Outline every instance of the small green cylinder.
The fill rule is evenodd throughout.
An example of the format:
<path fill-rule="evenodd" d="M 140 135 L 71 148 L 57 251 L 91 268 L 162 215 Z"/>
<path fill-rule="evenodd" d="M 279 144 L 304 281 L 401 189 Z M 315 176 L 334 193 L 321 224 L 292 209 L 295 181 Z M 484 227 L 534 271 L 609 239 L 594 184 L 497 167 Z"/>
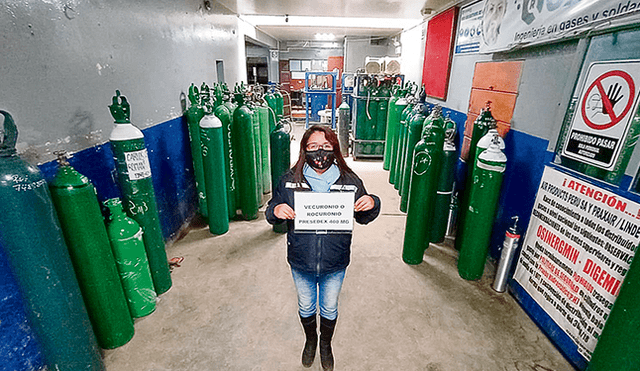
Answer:
<path fill-rule="evenodd" d="M 115 198 L 103 202 L 109 211 L 107 231 L 112 250 L 131 316 L 135 318 L 143 317 L 153 312 L 156 307 L 156 295 L 146 254 L 143 239 L 143 233 L 138 223 L 125 214 L 119 199 Z"/>
<path fill-rule="evenodd" d="M 172 284 L 159 217 L 153 184 L 150 164 L 142 132 L 129 122 L 129 105 L 124 97 L 118 91 L 113 100 L 113 105 L 109 106 L 116 122 L 110 137 L 118 178 L 118 183 L 123 195 L 125 212 L 140 225 L 144 233 L 143 237 L 156 293 L 160 295 L 169 290 Z M 122 103 L 118 103 L 118 98 L 122 98 Z"/>
<path fill-rule="evenodd" d="M 223 135 L 222 122 L 214 115 L 206 115 L 200 123 L 200 135 L 202 143 L 202 152 L 205 180 L 205 188 L 207 195 L 207 200 L 209 219 L 209 229 L 212 234 L 219 235 L 226 233 L 229 229 L 229 223 L 227 202 L 224 154 Z"/>
<path fill-rule="evenodd" d="M 481 152 L 473 170 L 473 178 L 470 183 L 470 189 L 464 229 L 459 231 L 460 247 L 460 253 L 458 263 L 458 271 L 461 278 L 468 280 L 476 280 L 482 277 L 486 260 L 488 254 L 489 244 L 498 203 L 503 176 L 506 166 L 506 157 L 499 148 L 496 140 L 487 150 Z"/>
<path fill-rule="evenodd" d="M 431 233 L 436 193 L 442 158 L 442 149 L 444 137 L 444 132 L 442 128 L 436 125 L 430 125 L 425 128 L 423 138 L 415 146 L 410 177 L 410 182 L 411 187 L 409 192 L 406 223 L 403 247 L 403 261 L 408 264 L 421 264 L 424 252 L 428 246 Z"/>
<path fill-rule="evenodd" d="M 125 344 L 134 336 L 134 328 L 116 266 L 97 198 L 96 190 L 86 177 L 80 174 L 61 158 L 62 165 L 50 185 L 51 196 L 58 214 L 69 252 L 92 326 L 100 347 L 111 350 Z"/>
<path fill-rule="evenodd" d="M 263 190 L 264 190 L 263 177 L 263 162 L 261 138 L 260 121 L 260 115 L 258 107 L 251 103 L 252 116 L 251 120 L 253 129 L 252 133 L 253 137 L 254 149 L 256 161 L 254 164 L 255 166 L 257 186 L 256 189 L 256 198 L 258 205 L 261 205 Z"/>

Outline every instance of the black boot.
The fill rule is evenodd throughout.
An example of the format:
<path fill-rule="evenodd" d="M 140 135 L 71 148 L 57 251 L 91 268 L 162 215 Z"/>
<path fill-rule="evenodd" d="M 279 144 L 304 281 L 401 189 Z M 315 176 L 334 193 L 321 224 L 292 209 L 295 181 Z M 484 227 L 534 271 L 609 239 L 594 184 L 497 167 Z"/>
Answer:
<path fill-rule="evenodd" d="M 302 354 L 302 365 L 306 368 L 311 367 L 313 363 L 315 358 L 318 341 L 318 337 L 316 329 L 317 325 L 316 315 L 306 318 L 300 317 L 306 337 L 306 342 Z"/>
<path fill-rule="evenodd" d="M 321 362 L 323 371 L 333 371 L 334 367 L 334 360 L 332 352 L 331 344 L 331 340 L 333 335 L 337 319 L 333 320 L 329 320 L 323 317 L 320 317 L 320 350 Z"/>

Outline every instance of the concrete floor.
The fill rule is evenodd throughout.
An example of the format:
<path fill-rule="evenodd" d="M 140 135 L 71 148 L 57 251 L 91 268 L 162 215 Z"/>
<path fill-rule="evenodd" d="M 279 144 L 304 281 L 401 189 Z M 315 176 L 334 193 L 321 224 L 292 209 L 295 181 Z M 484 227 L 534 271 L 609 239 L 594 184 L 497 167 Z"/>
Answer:
<path fill-rule="evenodd" d="M 480 282 L 467 282 L 457 275 L 457 253 L 449 239 L 443 245 L 430 245 L 422 264 L 415 266 L 406 265 L 401 258 L 405 218 L 398 210 L 399 198 L 380 162 L 348 162 L 363 180 L 369 192 L 380 196 L 383 205 L 380 217 L 368 226 L 355 226 L 351 260 L 340 297 L 339 315 L 333 346 L 337 370 L 514 371 L 566 371 L 574 370 L 529 318 L 509 294 L 498 294 L 491 289 L 493 274 L 490 264 Z M 183 256 L 185 261 L 172 272 L 173 287 L 159 298 L 156 312 L 136 322 L 134 339 L 118 349 L 103 351 L 108 371 L 223 370 L 254 371 L 289 370 L 307 370 L 299 364 L 304 337 L 297 313 L 296 295 L 286 258 L 286 236 L 273 233 L 262 212 L 258 219 L 250 222 L 232 222 L 228 234 L 214 237 L 204 228 L 194 230 L 168 248 L 168 257 Z M 321 370 L 319 355 L 310 371 Z"/>

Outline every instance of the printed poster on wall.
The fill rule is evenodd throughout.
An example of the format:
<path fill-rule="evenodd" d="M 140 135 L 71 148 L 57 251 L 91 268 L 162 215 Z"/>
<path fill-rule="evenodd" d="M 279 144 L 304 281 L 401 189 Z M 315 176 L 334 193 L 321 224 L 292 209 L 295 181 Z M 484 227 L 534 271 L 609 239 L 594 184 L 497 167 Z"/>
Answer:
<path fill-rule="evenodd" d="M 469 54 L 479 52 L 481 39 L 482 25 L 482 13 L 485 1 L 480 1 L 461 8 L 459 22 L 458 30 L 454 52 L 457 54 Z"/>
<path fill-rule="evenodd" d="M 576 110 L 569 129 L 567 140 L 562 150 L 562 155 L 583 162 L 596 166 L 609 171 L 613 169 L 619 156 L 629 129 L 632 118 L 637 110 L 638 102 L 640 75 L 640 61 L 613 61 L 592 63 L 588 68 L 586 80 L 578 99 Z"/>
<path fill-rule="evenodd" d="M 586 359 L 590 358 L 619 291 L 640 240 L 640 205 L 603 189 L 546 166 L 540 185 L 516 269 L 514 278 L 568 336 L 576 343 L 578 350 Z"/>
<path fill-rule="evenodd" d="M 485 53 L 507 50 L 519 45 L 527 45 L 547 42 L 567 37 L 596 28 L 600 30 L 608 27 L 607 21 L 640 12 L 640 2 L 636 0 L 518 0 L 511 1 L 503 0 L 485 0 L 482 18 L 482 41 L 480 45 L 480 52 Z"/>

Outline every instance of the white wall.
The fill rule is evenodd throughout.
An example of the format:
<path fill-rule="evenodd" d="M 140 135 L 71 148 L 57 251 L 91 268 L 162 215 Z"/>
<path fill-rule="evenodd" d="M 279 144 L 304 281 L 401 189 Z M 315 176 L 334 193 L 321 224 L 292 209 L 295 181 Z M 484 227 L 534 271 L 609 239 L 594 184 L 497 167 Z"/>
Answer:
<path fill-rule="evenodd" d="M 401 70 L 405 77 L 405 81 L 410 81 L 418 83 L 421 83 L 422 79 L 422 72 L 424 56 L 425 40 L 425 31 L 426 23 L 423 23 L 412 28 L 402 32 L 400 36 L 401 50 Z"/>
<path fill-rule="evenodd" d="M 182 116 L 180 94 L 187 91 L 191 83 L 216 82 L 216 60 L 224 61 L 226 81 L 232 85 L 237 81 L 246 79 L 244 51 L 245 34 L 277 48 L 275 41 L 243 25 L 241 33 L 238 17 L 214 2 L 212 10 L 204 10 L 200 0 L 186 0 L 178 2 L 172 0 L 136 1 L 116 0 L 70 1 L 53 0 L 45 2 L 4 2 L 0 10 L 0 108 L 12 114 L 19 129 L 18 148 L 31 162 L 44 162 L 53 159 L 52 151 L 60 149 L 76 151 L 107 141 L 114 122 L 107 107 L 118 88 L 130 101 L 132 122 L 142 128 Z"/>

